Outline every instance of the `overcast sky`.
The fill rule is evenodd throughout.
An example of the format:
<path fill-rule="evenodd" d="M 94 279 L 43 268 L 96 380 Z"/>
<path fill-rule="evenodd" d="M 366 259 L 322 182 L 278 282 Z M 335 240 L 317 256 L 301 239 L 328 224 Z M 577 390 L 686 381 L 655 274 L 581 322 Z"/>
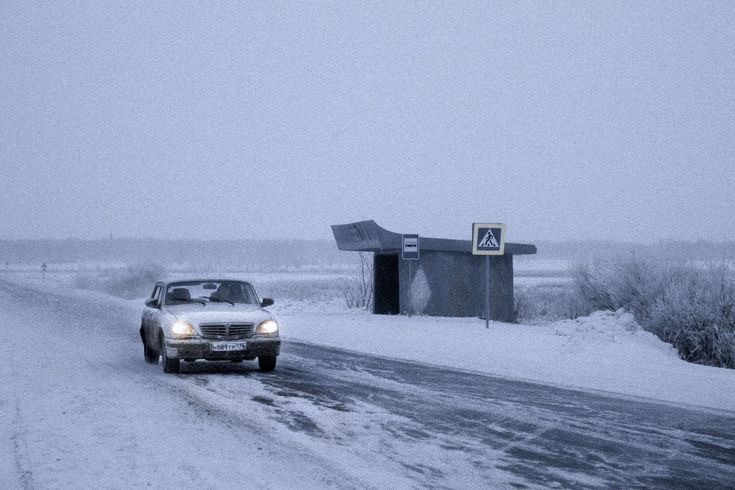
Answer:
<path fill-rule="evenodd" d="M 0 0 L 0 238 L 56 237 L 331 238 L 330 224 L 372 219 L 394 232 L 470 240 L 472 221 L 506 222 L 510 241 L 605 239 L 647 242 L 665 238 L 735 240 L 735 2 L 384 2 L 230 2 L 33 2 Z"/>

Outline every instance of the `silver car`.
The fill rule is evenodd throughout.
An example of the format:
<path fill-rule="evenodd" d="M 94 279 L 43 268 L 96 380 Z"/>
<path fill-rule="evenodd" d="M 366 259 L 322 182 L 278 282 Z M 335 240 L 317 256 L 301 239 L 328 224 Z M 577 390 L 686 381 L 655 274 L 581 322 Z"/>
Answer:
<path fill-rule="evenodd" d="M 258 358 L 260 371 L 273 371 L 280 349 L 279 325 L 273 314 L 265 308 L 273 304 L 273 300 L 269 298 L 259 300 L 251 283 L 237 280 L 192 279 L 169 282 L 157 282 L 149 299 L 145 301 L 140 332 L 146 361 L 155 365 L 161 359 L 164 372 L 175 373 L 179 371 L 181 360 L 192 362 L 200 359 L 238 362 Z"/>

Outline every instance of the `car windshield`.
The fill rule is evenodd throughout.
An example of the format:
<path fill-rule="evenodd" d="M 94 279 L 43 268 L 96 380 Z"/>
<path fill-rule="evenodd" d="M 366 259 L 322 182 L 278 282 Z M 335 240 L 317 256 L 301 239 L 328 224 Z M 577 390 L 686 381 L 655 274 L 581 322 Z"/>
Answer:
<path fill-rule="evenodd" d="M 165 298 L 165 305 L 169 306 L 193 303 L 207 304 L 209 302 L 236 304 L 259 304 L 256 295 L 252 287 L 249 283 L 240 281 L 231 281 L 186 281 L 171 283 L 167 286 Z"/>

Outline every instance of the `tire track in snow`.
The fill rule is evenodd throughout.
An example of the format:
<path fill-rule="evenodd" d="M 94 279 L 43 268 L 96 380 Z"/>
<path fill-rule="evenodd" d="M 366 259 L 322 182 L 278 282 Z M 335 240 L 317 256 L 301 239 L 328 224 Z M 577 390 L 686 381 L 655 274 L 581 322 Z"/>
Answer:
<path fill-rule="evenodd" d="M 27 431 L 24 427 L 21 413 L 20 402 L 16 400 L 15 407 L 15 411 L 12 423 L 12 434 L 10 438 L 13 453 L 12 456 L 20 488 L 25 490 L 35 488 L 32 467 L 29 456 L 29 450 L 26 437 Z"/>
<path fill-rule="evenodd" d="M 179 374 L 174 376 L 150 374 L 144 375 L 148 381 L 187 401 L 202 419 L 216 420 L 227 428 L 245 432 L 251 440 L 254 435 L 259 439 L 254 445 L 256 451 L 273 452 L 273 458 L 279 459 L 278 455 L 284 451 L 289 454 L 295 455 L 310 467 L 319 470 L 310 475 L 310 478 L 318 478 L 320 487 L 339 488 L 365 488 L 366 484 L 334 464 L 334 461 L 313 452 L 303 445 L 283 437 L 283 434 L 275 433 L 259 419 L 253 416 L 252 406 L 245 401 L 229 397 L 219 389 L 207 389 L 208 383 L 202 384 L 201 380 L 186 374 Z M 268 486 L 267 480 L 260 480 L 258 484 Z M 194 383 L 189 383 L 190 378 Z"/>

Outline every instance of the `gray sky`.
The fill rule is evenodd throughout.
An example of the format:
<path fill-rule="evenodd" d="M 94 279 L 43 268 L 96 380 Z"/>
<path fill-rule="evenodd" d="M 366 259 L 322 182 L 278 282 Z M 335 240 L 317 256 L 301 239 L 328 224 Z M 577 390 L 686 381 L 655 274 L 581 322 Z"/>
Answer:
<path fill-rule="evenodd" d="M 127 2 L 49 3 L 0 0 L 0 238 L 69 237 L 330 238 L 329 225 L 371 218 L 394 232 L 469 239 L 473 220 L 506 222 L 510 241 L 589 239 L 648 241 L 667 238 L 735 240 L 735 2 L 471 2 L 301 3 Z"/>

